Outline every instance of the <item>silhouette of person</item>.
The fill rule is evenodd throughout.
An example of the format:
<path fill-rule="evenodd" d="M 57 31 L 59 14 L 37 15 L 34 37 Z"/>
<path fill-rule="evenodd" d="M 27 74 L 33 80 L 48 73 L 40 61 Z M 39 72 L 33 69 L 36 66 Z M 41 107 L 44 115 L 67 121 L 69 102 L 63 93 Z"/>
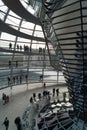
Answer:
<path fill-rule="evenodd" d="M 30 103 L 33 103 L 33 98 L 31 96 L 30 101 Z"/>
<path fill-rule="evenodd" d="M 10 83 L 10 77 L 8 77 L 8 87 Z"/>
<path fill-rule="evenodd" d="M 56 91 L 57 96 L 59 96 L 59 88 L 57 88 Z"/>
<path fill-rule="evenodd" d="M 11 66 L 11 61 L 9 61 L 9 69 Z"/>
<path fill-rule="evenodd" d="M 31 44 L 30 46 L 30 53 L 32 51 Z"/>
<path fill-rule="evenodd" d="M 12 43 L 9 43 L 9 49 L 12 49 Z"/>
<path fill-rule="evenodd" d="M 55 94 L 55 88 L 53 88 L 53 97 Z"/>
<path fill-rule="evenodd" d="M 20 51 L 22 51 L 22 46 L 20 44 Z"/>
<path fill-rule="evenodd" d="M 19 50 L 19 45 L 17 43 L 17 50 Z"/>
<path fill-rule="evenodd" d="M 45 81 L 43 85 L 44 89 L 46 88 L 46 84 Z"/>
<path fill-rule="evenodd" d="M 43 80 L 43 75 L 40 75 L 40 80 Z"/>
<path fill-rule="evenodd" d="M 14 121 L 14 122 L 16 125 L 17 126 L 17 130 L 22 130 L 22 125 L 20 117 L 16 117 Z"/>
<path fill-rule="evenodd" d="M 2 95 L 3 105 L 6 103 L 6 94 L 3 93 Z"/>
<path fill-rule="evenodd" d="M 36 100 L 36 93 L 33 93 L 33 96 L 35 102 Z"/>
<path fill-rule="evenodd" d="M 13 77 L 13 82 L 15 85 L 15 77 Z"/>
<path fill-rule="evenodd" d="M 65 103 L 66 99 L 66 92 L 63 92 L 63 100 Z"/>
<path fill-rule="evenodd" d="M 25 75 L 26 83 L 28 83 L 28 75 L 27 74 Z"/>
<path fill-rule="evenodd" d="M 9 126 L 9 121 L 7 117 L 5 117 L 5 119 L 3 123 L 6 129 L 7 130 L 8 130 Z"/>
<path fill-rule="evenodd" d="M 22 75 L 20 75 L 20 85 L 22 82 Z"/>

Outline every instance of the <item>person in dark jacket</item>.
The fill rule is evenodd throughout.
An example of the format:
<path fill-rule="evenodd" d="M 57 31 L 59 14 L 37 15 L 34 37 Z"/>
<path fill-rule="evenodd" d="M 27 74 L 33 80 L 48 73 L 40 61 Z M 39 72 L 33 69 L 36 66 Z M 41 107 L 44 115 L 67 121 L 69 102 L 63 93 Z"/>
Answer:
<path fill-rule="evenodd" d="M 9 121 L 7 117 L 5 117 L 5 119 L 3 123 L 6 129 L 7 130 L 8 130 L 9 126 Z"/>
<path fill-rule="evenodd" d="M 14 121 L 14 122 L 16 125 L 17 126 L 17 130 L 22 130 L 22 125 L 20 117 L 16 117 Z"/>
<path fill-rule="evenodd" d="M 6 102 L 6 94 L 3 93 L 2 96 L 3 106 Z"/>

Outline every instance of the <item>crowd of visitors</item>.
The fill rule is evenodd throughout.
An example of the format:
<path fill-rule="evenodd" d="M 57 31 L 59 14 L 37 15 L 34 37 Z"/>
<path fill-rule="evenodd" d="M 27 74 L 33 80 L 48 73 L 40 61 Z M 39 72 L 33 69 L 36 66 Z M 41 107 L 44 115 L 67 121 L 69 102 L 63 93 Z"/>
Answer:
<path fill-rule="evenodd" d="M 33 104 L 30 106 L 35 106 L 32 108 L 33 107 L 30 107 L 31 109 L 27 108 L 29 109 L 26 109 L 26 113 L 30 113 L 29 112 L 31 113 L 31 111 L 29 111 L 34 108 L 34 109 L 36 110 L 32 112 L 35 114 L 34 112 L 37 112 L 39 109 L 39 113 L 41 111 L 41 115 L 43 114 L 44 116 L 43 117 L 46 115 L 44 114 L 47 109 L 44 109 L 46 108 L 48 108 L 48 111 L 50 108 L 50 112 L 52 112 L 52 115 L 58 108 L 58 112 L 60 107 L 60 110 L 65 109 L 63 105 L 64 103 L 64 106 L 67 102 L 67 92 L 62 92 L 58 89 L 60 88 L 53 87 L 51 90 L 51 91 L 47 89 L 46 83 L 44 82 L 42 86 L 43 87 L 41 92 L 36 93 L 34 92 L 30 98 L 29 103 Z M 24 122 L 24 128 L 31 128 L 30 127 L 32 126 L 33 130 L 35 126 L 34 124 L 34 126 L 30 124 L 29 123 L 31 122 L 28 122 L 28 127 L 27 126 L 27 121 L 31 116 L 27 118 L 26 114 L 25 113 L 26 120 L 26 122 L 24 117 L 23 116 Z M 41 106 L 43 108 L 44 108 L 43 113 L 41 110 Z M 45 103 L 45 106 L 43 107 L 43 104 Z M 40 125 L 44 124 L 42 123 L 42 121 Z M 51 122 L 51 118 L 52 118 L 51 116 L 50 120 Z M 46 102 L 44 102 L 45 100 Z M 51 130 L 51 127 L 50 128 Z"/>
<path fill-rule="evenodd" d="M 38 98 L 40 100 L 42 98 L 46 98 L 50 100 L 52 96 L 55 97 L 57 97 L 58 102 L 59 101 L 59 97 L 60 93 L 59 88 L 54 88 L 52 89 L 52 93 L 46 89 L 46 83 L 44 81 L 43 86 L 43 92 L 41 93 L 36 94 L 35 91 L 33 94 L 30 98 L 29 102 L 32 103 L 36 102 Z M 66 92 L 63 92 L 62 95 L 62 99 L 65 103 L 66 101 L 67 96 Z"/>
<path fill-rule="evenodd" d="M 17 44 L 15 49 L 18 51 L 31 52 L 32 52 L 32 45 L 28 46 L 29 45 L 20 46 L 22 45 Z M 38 50 L 39 53 L 42 54 L 40 53 L 45 53 L 45 48 L 43 48 L 39 47 Z M 9 45 L 9 49 L 12 50 L 14 48 L 12 43 L 10 41 Z"/>
<path fill-rule="evenodd" d="M 31 52 L 31 44 L 30 47 L 26 45 L 24 45 L 24 47 L 18 44 L 16 46 L 16 50 L 19 51 L 23 51 L 23 49 L 26 53 L 26 51 L 30 52 L 29 51 Z M 11 50 L 15 47 L 12 47 L 13 45 L 10 41 L 9 46 L 10 51 Z"/>
<path fill-rule="evenodd" d="M 28 75 L 26 74 L 27 75 L 23 75 L 19 74 L 21 75 L 15 75 L 12 77 L 8 76 L 7 78 L 8 82 L 8 86 L 12 85 L 13 83 L 13 85 L 17 84 L 21 84 L 24 80 L 27 84 L 28 82 Z"/>
<path fill-rule="evenodd" d="M 28 74 L 25 74 L 20 72 L 20 74 L 18 75 L 8 76 L 7 78 L 8 86 L 13 85 L 24 83 L 28 83 L 28 80 L 32 80 L 30 79 Z M 43 74 L 41 74 L 39 78 L 39 79 L 42 83 L 43 79 Z M 44 84 L 44 89 L 45 87 L 45 82 Z"/>
<path fill-rule="evenodd" d="M 36 94 L 35 91 L 30 98 L 30 103 L 33 103 L 37 101 L 38 98 L 40 100 L 42 98 L 47 98 L 50 102 L 51 97 L 54 96 L 52 97 L 57 96 L 58 98 L 60 93 L 59 88 L 52 88 L 52 94 L 49 90 L 48 92 L 46 84 L 44 81 L 43 86 L 43 91 L 41 94 L 40 92 Z M 15 118 L 14 121 L 15 124 L 17 128 L 17 130 L 22 130 L 22 124 L 21 119 L 19 116 Z M 10 129 L 9 128 L 9 121 L 8 117 L 5 117 L 4 121 L 3 122 L 4 127 L 5 125 L 6 130 Z M 5 104 L 5 103 L 9 102 L 9 96 L 7 96 L 4 92 L 2 95 L 3 104 Z M 62 94 L 64 103 L 66 100 L 66 95 L 67 97 L 66 92 L 64 92 Z"/>

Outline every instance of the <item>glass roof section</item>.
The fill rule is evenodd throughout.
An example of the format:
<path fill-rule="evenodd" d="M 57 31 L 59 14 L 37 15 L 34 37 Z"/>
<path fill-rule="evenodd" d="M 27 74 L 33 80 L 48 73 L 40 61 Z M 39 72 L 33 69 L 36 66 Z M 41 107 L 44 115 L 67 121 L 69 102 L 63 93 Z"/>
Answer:
<path fill-rule="evenodd" d="M 28 22 L 23 19 L 7 8 L 8 7 L 4 5 L 3 2 L 0 1 L 1 6 L 0 7 L 0 14 L 2 21 L 6 21 L 4 22 L 13 28 L 17 30 L 21 30 L 20 31 L 25 33 L 31 35 L 38 37 L 41 36 L 39 37 L 44 37 L 41 26 L 36 25 L 30 22 Z M 17 37 L 7 34 L 6 33 L 4 38 L 4 34 L 2 31 L 1 38 L 2 39 L 6 40 L 5 39 L 10 41 L 11 40 L 15 42 L 15 38 Z M 20 42 L 24 41 L 29 42 L 31 41 L 26 39 L 20 38 Z M 24 3 L 25 3 L 25 1 L 21 1 Z M 34 39 L 32 42 L 33 44 Z M 27 3 L 26 6 L 28 6 Z M 7 13 L 8 11 L 8 15 Z"/>

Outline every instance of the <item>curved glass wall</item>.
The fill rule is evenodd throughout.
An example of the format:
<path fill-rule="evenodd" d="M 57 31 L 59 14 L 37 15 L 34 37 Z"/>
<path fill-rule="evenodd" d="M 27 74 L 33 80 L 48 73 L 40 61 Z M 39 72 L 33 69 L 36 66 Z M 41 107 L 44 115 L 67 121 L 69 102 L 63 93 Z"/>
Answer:
<path fill-rule="evenodd" d="M 37 83 L 41 82 L 42 83 L 44 82 L 54 84 L 59 83 L 57 82 L 64 83 L 65 81 L 61 70 L 59 66 L 56 72 L 55 67 L 55 65 L 54 64 L 56 59 L 55 56 L 55 52 L 53 46 L 49 43 L 47 46 L 47 42 L 44 36 L 44 34 L 41 25 L 38 25 L 38 21 L 36 25 L 35 22 L 30 22 L 26 20 L 26 19 L 15 13 L 15 11 L 9 8 L 8 9 L 9 5 L 7 2 L 8 5 L 4 5 L 7 3 L 3 3 L 3 1 L 4 0 L 0 1 L 0 31 L 1 29 L 0 36 L 0 89 L 7 87 L 11 87 L 16 85 L 18 84 L 33 83 Z M 36 16 L 39 17 L 40 13 L 40 10 L 41 4 L 38 0 L 35 4 L 30 1 L 30 2 L 27 0 L 22 0 L 21 3 L 23 7 L 27 9 L 27 11 Z M 50 62 L 50 57 L 52 57 L 51 60 L 53 62 Z M 49 52 L 51 52 L 51 54 L 49 57 Z M 30 18 L 34 21 L 34 18 Z M 39 4 L 39 9 L 38 7 Z"/>

